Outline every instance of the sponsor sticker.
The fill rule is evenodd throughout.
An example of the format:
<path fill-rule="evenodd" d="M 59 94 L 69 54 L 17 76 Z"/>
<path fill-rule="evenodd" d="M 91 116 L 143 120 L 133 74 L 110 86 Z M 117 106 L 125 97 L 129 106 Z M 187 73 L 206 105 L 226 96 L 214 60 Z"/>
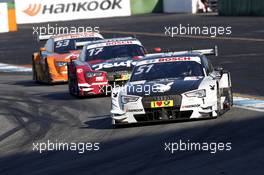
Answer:
<path fill-rule="evenodd" d="M 130 5 L 130 1 L 126 0 L 66 0 L 44 0 L 46 1 L 40 0 L 15 0 L 16 8 L 16 15 L 18 24 L 29 23 L 36 23 L 54 21 L 74 20 L 78 19 L 99 18 L 104 17 L 127 16 L 131 15 Z"/>
<path fill-rule="evenodd" d="M 127 112 L 143 112 L 143 109 L 128 109 Z"/>
<path fill-rule="evenodd" d="M 87 49 L 87 50 L 96 48 L 101 47 L 113 46 L 124 45 L 137 45 L 142 46 L 142 44 L 137 40 L 133 40 L 135 41 L 128 40 L 130 41 L 109 41 L 102 43 L 93 44 L 89 44 L 86 49 Z"/>
<path fill-rule="evenodd" d="M 167 100 L 163 101 L 152 101 L 151 104 L 151 108 L 155 108 L 168 107 L 173 107 L 174 105 L 174 104 L 173 100 Z"/>
<path fill-rule="evenodd" d="M 182 106 L 182 108 L 193 108 L 200 107 L 200 104 L 193 104 L 195 105 L 190 105 Z"/>
<path fill-rule="evenodd" d="M 95 70 L 99 70 L 104 68 L 105 69 L 116 67 L 132 67 L 132 66 L 137 64 L 137 62 L 132 60 L 128 60 L 128 61 L 119 62 L 111 63 L 106 63 L 96 64 L 92 65 L 92 68 Z"/>
<path fill-rule="evenodd" d="M 138 65 L 139 66 L 149 64 L 159 63 L 168 62 L 174 62 L 189 61 L 194 61 L 200 64 L 201 64 L 201 59 L 198 57 L 165 57 L 161 58 L 158 58 L 149 60 L 145 60 L 138 62 L 137 66 Z"/>
<path fill-rule="evenodd" d="M 114 78 L 115 81 L 124 81 L 129 80 L 129 79 L 131 75 L 129 74 L 124 74 L 122 75 L 115 75 Z"/>
<path fill-rule="evenodd" d="M 59 41 L 69 39 L 84 38 L 92 38 L 96 37 L 101 38 L 101 35 L 97 33 L 92 33 L 88 32 L 90 33 L 83 33 L 77 34 L 79 33 L 75 34 L 65 35 L 58 36 L 54 38 L 54 41 Z"/>
<path fill-rule="evenodd" d="M 96 77 L 96 81 L 103 81 L 104 79 L 104 77 L 100 76 L 101 77 Z"/>

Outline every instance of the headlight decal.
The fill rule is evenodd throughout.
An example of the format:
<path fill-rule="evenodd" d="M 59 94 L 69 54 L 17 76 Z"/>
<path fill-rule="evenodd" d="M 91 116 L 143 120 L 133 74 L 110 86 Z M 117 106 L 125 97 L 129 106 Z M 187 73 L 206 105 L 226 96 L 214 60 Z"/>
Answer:
<path fill-rule="evenodd" d="M 196 97 L 201 98 L 206 97 L 206 90 L 204 89 L 200 90 L 197 90 L 185 93 L 185 96 L 188 97 Z"/>
<path fill-rule="evenodd" d="M 60 67 L 67 66 L 67 62 L 56 62 L 56 66 Z"/>
<path fill-rule="evenodd" d="M 140 98 L 136 96 L 121 96 L 121 102 L 124 104 L 126 104 L 130 102 L 135 102 Z"/>

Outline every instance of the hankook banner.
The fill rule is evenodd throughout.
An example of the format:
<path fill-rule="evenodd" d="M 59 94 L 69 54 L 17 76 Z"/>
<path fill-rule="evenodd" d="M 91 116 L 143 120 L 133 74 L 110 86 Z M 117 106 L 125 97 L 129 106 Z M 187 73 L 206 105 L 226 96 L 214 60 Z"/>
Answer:
<path fill-rule="evenodd" d="M 54 21 L 74 20 L 78 19 L 99 18 L 104 17 L 127 16 L 131 15 L 130 4 L 130 0 L 22 0 L 15 0 L 16 14 L 17 22 L 18 24 L 31 23 L 36 23 Z"/>

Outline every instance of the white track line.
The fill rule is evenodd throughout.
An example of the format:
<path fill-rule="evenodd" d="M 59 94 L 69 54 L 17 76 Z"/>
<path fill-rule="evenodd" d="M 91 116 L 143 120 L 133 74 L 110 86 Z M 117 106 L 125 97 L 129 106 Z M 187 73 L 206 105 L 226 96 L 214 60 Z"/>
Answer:
<path fill-rule="evenodd" d="M 252 98 L 247 98 L 236 96 L 238 97 L 234 97 L 234 106 L 237 107 L 245 109 L 252 110 L 260 112 L 264 112 L 264 100 L 260 100 Z"/>
<path fill-rule="evenodd" d="M 0 63 L 0 72 L 32 72 L 32 68 L 30 68 L 22 66 L 8 64 L 2 63 Z"/>

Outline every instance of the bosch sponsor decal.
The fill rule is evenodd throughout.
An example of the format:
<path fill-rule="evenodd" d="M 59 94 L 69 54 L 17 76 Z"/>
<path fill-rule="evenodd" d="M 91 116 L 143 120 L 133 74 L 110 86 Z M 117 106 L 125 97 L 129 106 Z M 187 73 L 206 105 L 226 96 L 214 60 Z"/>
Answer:
<path fill-rule="evenodd" d="M 128 60 L 128 61 L 121 62 L 109 63 L 105 63 L 92 65 L 92 68 L 95 70 L 99 70 L 105 68 L 105 69 L 109 68 L 118 67 L 130 67 L 137 64 L 137 62 L 132 60 Z"/>
<path fill-rule="evenodd" d="M 160 58 L 159 57 L 158 62 L 169 62 L 184 61 L 194 61 L 200 63 L 201 63 L 201 61 L 199 57 L 166 57 L 164 58 Z"/>
<path fill-rule="evenodd" d="M 15 0 L 16 8 L 17 24 L 28 23 L 35 23 L 52 21 L 81 19 L 94 18 L 106 17 L 123 16 L 127 16 L 131 15 L 130 5 L 130 1 L 126 0 L 76 0 L 78 1 L 72 0 L 44 0 L 46 1 L 40 0 Z"/>
<path fill-rule="evenodd" d="M 186 61 L 194 61 L 200 64 L 201 64 L 201 59 L 198 57 L 165 57 L 163 58 L 159 58 L 150 60 L 140 61 L 138 64 L 138 66 L 142 65 L 155 63 L 170 62 Z"/>
<path fill-rule="evenodd" d="M 143 45 L 138 41 L 109 41 L 104 43 L 94 44 L 88 45 L 86 49 L 87 49 L 87 50 L 96 48 L 101 47 L 113 46 L 118 45 L 133 45 L 133 44 L 141 46 Z"/>

